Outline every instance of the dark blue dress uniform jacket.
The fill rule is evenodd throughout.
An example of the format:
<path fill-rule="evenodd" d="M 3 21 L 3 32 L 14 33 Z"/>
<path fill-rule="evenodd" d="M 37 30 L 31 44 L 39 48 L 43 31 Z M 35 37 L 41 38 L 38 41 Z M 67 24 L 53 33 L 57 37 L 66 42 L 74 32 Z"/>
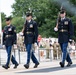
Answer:
<path fill-rule="evenodd" d="M 14 44 L 16 44 L 17 39 L 16 32 L 16 28 L 12 25 L 8 26 L 5 26 L 3 32 L 3 45 L 10 46 Z"/>
<path fill-rule="evenodd" d="M 27 20 L 24 26 L 24 43 L 27 44 L 34 44 L 32 43 L 37 42 L 38 34 L 38 30 L 37 23 L 35 21 L 31 20 L 30 22 L 27 22 Z"/>
<path fill-rule="evenodd" d="M 65 18 L 65 19 L 61 21 L 61 19 L 58 24 L 58 29 L 59 33 L 58 38 L 59 43 L 65 43 L 69 41 L 70 38 L 71 40 L 74 34 L 74 27 L 71 20 L 69 18 Z"/>

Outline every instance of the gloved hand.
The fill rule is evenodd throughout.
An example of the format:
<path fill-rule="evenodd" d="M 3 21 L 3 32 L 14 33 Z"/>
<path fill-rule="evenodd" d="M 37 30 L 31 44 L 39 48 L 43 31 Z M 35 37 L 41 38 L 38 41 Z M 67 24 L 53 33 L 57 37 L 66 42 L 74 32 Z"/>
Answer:
<path fill-rule="evenodd" d="M 72 39 L 69 39 L 69 43 L 71 44 L 72 43 Z"/>
<path fill-rule="evenodd" d="M 17 45 L 15 44 L 13 45 L 14 49 L 17 49 Z"/>
<path fill-rule="evenodd" d="M 23 36 L 23 34 L 24 33 L 20 32 L 19 35 Z"/>
<path fill-rule="evenodd" d="M 2 45 L 2 48 L 5 48 L 5 45 Z"/>
<path fill-rule="evenodd" d="M 58 28 L 56 27 L 55 26 L 54 31 L 58 31 Z"/>
<path fill-rule="evenodd" d="M 35 48 L 36 47 L 38 46 L 36 41 L 34 44 Z"/>

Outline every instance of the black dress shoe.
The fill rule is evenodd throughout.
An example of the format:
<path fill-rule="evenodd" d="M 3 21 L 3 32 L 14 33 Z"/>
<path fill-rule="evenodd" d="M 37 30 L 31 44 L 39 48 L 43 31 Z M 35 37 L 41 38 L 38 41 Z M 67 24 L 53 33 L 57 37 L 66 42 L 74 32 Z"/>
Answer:
<path fill-rule="evenodd" d="M 64 67 L 64 63 L 61 62 L 59 63 L 62 68 Z"/>
<path fill-rule="evenodd" d="M 2 67 L 6 69 L 11 68 L 9 66 L 3 65 Z"/>
<path fill-rule="evenodd" d="M 25 64 L 24 66 L 27 70 L 29 68 L 29 64 Z"/>
<path fill-rule="evenodd" d="M 68 62 L 67 67 L 71 66 L 72 64 L 72 62 Z"/>
<path fill-rule="evenodd" d="M 19 64 L 14 64 L 16 65 L 12 68 L 16 69 L 17 68 Z"/>
<path fill-rule="evenodd" d="M 34 68 L 37 68 L 39 64 L 40 63 L 36 64 L 35 64 Z"/>

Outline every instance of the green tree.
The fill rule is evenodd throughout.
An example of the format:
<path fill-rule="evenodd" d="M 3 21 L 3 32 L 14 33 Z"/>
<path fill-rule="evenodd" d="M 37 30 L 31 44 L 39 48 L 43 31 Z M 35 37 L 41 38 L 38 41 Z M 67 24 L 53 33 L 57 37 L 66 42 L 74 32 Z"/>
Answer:
<path fill-rule="evenodd" d="M 2 26 L 2 30 L 6 24 L 5 21 L 6 16 L 2 11 L 1 16 Z"/>
<path fill-rule="evenodd" d="M 37 19 L 36 20 L 39 26 L 39 33 L 43 35 L 43 36 L 47 36 L 48 37 L 52 35 L 53 33 L 53 27 L 55 26 L 55 23 L 59 9 L 58 10 L 58 5 L 55 3 L 56 4 L 52 3 L 52 0 L 14 0 L 16 1 L 15 4 L 14 3 L 12 7 L 14 10 L 13 14 L 15 14 L 12 16 L 23 16 L 23 12 L 24 13 L 28 11 L 31 11 L 33 13 L 33 17 Z M 44 29 L 42 28 L 46 28 L 45 30 L 45 31 L 48 32 L 43 34 Z M 49 30 L 51 29 L 52 29 L 51 33 L 50 31 Z M 47 28 L 49 28 L 51 28 L 48 30 Z M 49 32 L 49 34 L 47 33 Z"/>
<path fill-rule="evenodd" d="M 12 22 L 12 23 L 16 28 L 17 32 L 20 32 L 22 30 L 24 23 L 24 18 L 20 17 L 13 17 Z"/>
<path fill-rule="evenodd" d="M 56 24 L 56 20 L 58 16 L 58 12 L 59 12 L 61 6 L 56 2 L 53 2 L 53 0 L 15 0 L 15 2 L 12 6 L 12 8 L 15 10 L 11 13 L 13 13 L 13 17 L 23 17 L 25 13 L 29 11 L 30 13 L 30 10 L 33 14 L 33 17 L 37 22 L 39 26 L 39 34 L 40 34 L 44 37 L 50 37 L 48 36 L 57 37 L 57 34 L 55 34 L 54 30 L 53 30 Z M 71 18 L 75 27 L 76 27 L 76 20 L 75 22 L 76 17 L 74 15 L 70 15 L 69 11 L 68 13 L 67 11 L 68 17 L 70 17 Z M 75 5 L 76 5 L 76 0 L 67 0 L 69 1 Z M 18 31 L 20 31 L 18 30 L 22 27 L 17 27 Z M 76 35 L 76 29 L 75 31 L 75 37 Z M 16 21 L 14 22 L 18 23 Z M 19 24 L 15 24 L 17 25 Z"/>

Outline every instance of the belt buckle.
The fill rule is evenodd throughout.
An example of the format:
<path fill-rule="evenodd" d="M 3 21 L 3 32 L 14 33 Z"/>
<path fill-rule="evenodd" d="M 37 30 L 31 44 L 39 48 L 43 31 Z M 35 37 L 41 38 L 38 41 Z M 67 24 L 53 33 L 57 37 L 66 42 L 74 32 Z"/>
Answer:
<path fill-rule="evenodd" d="M 30 34 L 32 32 L 27 32 L 25 33 Z"/>
<path fill-rule="evenodd" d="M 8 37 L 8 35 L 5 36 Z"/>
<path fill-rule="evenodd" d="M 64 32 L 63 28 L 61 31 Z"/>
<path fill-rule="evenodd" d="M 29 34 L 29 32 L 26 33 Z"/>
<path fill-rule="evenodd" d="M 12 35 L 6 35 L 7 38 L 11 36 Z"/>

